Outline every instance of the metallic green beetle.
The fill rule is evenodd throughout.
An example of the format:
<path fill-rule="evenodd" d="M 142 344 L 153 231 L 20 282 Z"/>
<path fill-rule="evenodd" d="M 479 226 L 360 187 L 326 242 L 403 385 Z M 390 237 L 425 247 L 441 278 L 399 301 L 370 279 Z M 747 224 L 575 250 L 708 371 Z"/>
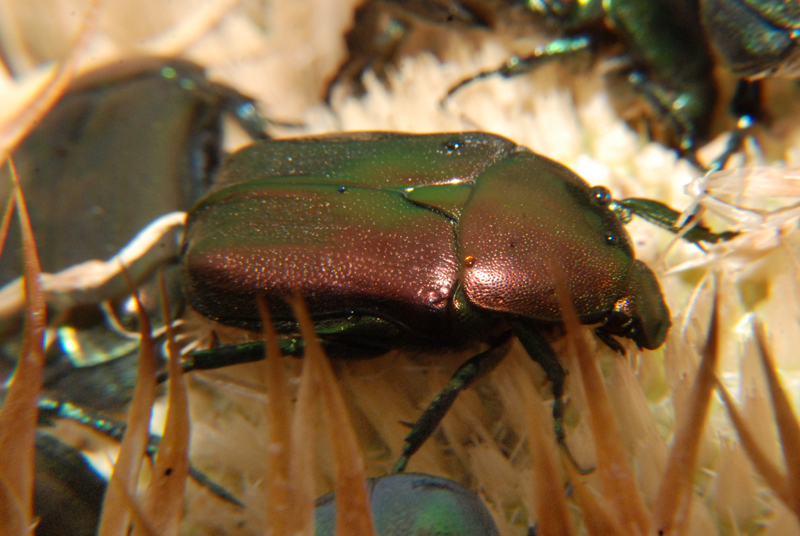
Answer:
<path fill-rule="evenodd" d="M 626 66 L 613 73 L 615 94 L 624 87 L 619 81 L 624 81 L 636 90 L 650 108 L 654 121 L 666 127 L 671 136 L 664 141 L 690 156 L 707 139 L 717 92 L 712 74 L 713 60 L 700 23 L 697 0 L 594 0 L 582 1 L 542 0 L 526 3 L 527 8 L 557 25 L 563 36 L 525 57 L 514 56 L 498 69 L 477 75 L 482 77 L 494 74 L 509 76 L 531 71 L 545 62 L 565 58 L 587 50 L 593 51 L 607 48 L 609 44 L 622 45 Z"/>
<path fill-rule="evenodd" d="M 462 388 L 494 366 L 508 351 L 512 332 L 553 381 L 555 418 L 560 419 L 564 372 L 545 334 L 562 320 L 551 273 L 561 274 L 582 322 L 597 325 L 596 333 L 613 348 L 622 349 L 615 336 L 631 338 L 639 347 L 654 349 L 662 344 L 671 323 L 655 274 L 635 256 L 630 240 L 607 189 L 591 186 L 564 166 L 497 135 L 476 132 L 447 134 L 352 133 L 326 137 L 257 142 L 226 159 L 213 190 L 189 212 L 182 259 L 185 294 L 192 307 L 218 322 L 256 330 L 261 327 L 255 297 L 264 297 L 285 338 L 284 351 L 297 354 L 301 344 L 290 312 L 282 298 L 294 288 L 302 291 L 323 344 L 335 356 L 368 358 L 398 347 L 452 347 L 472 341 L 487 341 L 490 348 L 467 361 L 411 431 L 398 471 L 431 433 Z M 187 370 L 220 366 L 227 359 L 242 361 L 243 348 L 223 349 L 194 354 L 186 366 Z M 252 360 L 264 356 L 254 349 Z"/>
<path fill-rule="evenodd" d="M 468 78 L 450 90 L 449 95 L 473 80 L 495 75 L 510 77 L 531 71 L 550 61 L 560 61 L 578 54 L 593 53 L 621 55 L 620 67 L 609 72 L 610 93 L 627 115 L 637 106 L 631 106 L 632 88 L 650 109 L 646 119 L 659 140 L 689 156 L 708 138 L 717 92 L 713 72 L 714 62 L 702 28 L 697 0 L 539 0 L 524 2 L 508 0 L 370 0 L 359 12 L 385 11 L 407 27 L 413 18 L 455 28 L 497 26 L 497 20 L 511 19 L 515 24 L 553 30 L 558 38 L 525 56 L 513 56 L 501 66 Z M 376 32 L 374 44 L 364 36 L 366 30 L 357 26 L 348 34 L 349 58 L 334 81 L 340 81 L 352 72 L 365 70 L 371 57 L 379 69 L 395 55 L 399 45 L 397 36 L 388 46 L 382 32 Z M 380 19 L 373 15 L 355 22 L 366 25 Z"/>
<path fill-rule="evenodd" d="M 420 473 L 404 473 L 384 476 L 368 480 L 370 504 L 376 531 L 379 536 L 495 536 L 499 534 L 490 514 L 480 498 L 473 492 L 448 479 Z M 333 536 L 335 524 L 335 497 L 332 493 L 319 498 L 316 503 L 315 516 L 315 536 Z"/>

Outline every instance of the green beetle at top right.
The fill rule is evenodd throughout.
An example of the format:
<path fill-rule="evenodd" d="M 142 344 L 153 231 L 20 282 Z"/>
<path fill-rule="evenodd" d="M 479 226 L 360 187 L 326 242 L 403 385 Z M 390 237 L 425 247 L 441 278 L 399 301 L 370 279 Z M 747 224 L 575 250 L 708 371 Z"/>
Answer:
<path fill-rule="evenodd" d="M 187 301 L 198 311 L 219 323 L 260 331 L 257 297 L 267 303 L 287 354 L 301 355 L 303 342 L 284 296 L 296 289 L 304 297 L 322 344 L 333 358 L 370 358 L 396 348 L 437 349 L 482 340 L 489 348 L 465 362 L 411 430 L 396 470 L 400 471 L 435 428 L 460 391 L 499 362 L 507 352 L 514 334 L 552 381 L 555 401 L 553 411 L 560 441 L 561 401 L 565 372 L 549 342 L 551 332 L 562 320 L 551 271 L 559 271 L 582 323 L 597 325 L 596 334 L 613 349 L 623 349 L 615 337 L 631 338 L 640 348 L 656 349 L 664 342 L 671 319 L 655 275 L 635 254 L 623 221 L 630 212 L 675 224 L 678 214 L 655 202 L 634 200 L 614 201 L 605 187 L 592 187 L 566 167 L 499 136 L 478 132 L 421 135 L 367 132 L 254 143 L 227 158 L 210 193 L 189 212 L 183 246 L 182 275 Z M 262 346 L 252 344 L 195 352 L 186 360 L 185 370 L 212 368 L 263 358 Z M 698 239 L 714 241 L 720 236 L 711 234 Z"/>
<path fill-rule="evenodd" d="M 740 79 L 728 109 L 737 121 L 726 149 L 707 167 L 711 170 L 720 169 L 740 146 L 750 126 L 768 115 L 762 107 L 759 79 L 768 76 L 796 77 L 800 75 L 800 2 L 777 0 L 367 0 L 356 13 L 354 27 L 347 37 L 349 56 L 333 83 L 371 68 L 383 75 L 386 65 L 398 56 L 415 20 L 462 30 L 494 28 L 505 32 L 507 27 L 551 31 L 555 38 L 526 55 L 514 55 L 498 67 L 472 75 L 449 89 L 448 97 L 465 85 L 490 76 L 512 77 L 532 71 L 549 62 L 562 61 L 580 54 L 615 58 L 606 73 L 611 98 L 622 115 L 646 127 L 654 139 L 672 147 L 702 169 L 695 152 L 712 137 L 712 119 L 720 94 L 714 72 L 718 60 Z"/>

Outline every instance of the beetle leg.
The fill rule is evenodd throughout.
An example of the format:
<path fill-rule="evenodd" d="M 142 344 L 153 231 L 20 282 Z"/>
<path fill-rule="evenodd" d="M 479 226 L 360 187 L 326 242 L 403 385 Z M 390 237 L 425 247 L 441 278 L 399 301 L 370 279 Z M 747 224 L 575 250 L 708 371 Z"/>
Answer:
<path fill-rule="evenodd" d="M 345 319 L 315 322 L 315 329 L 325 352 L 331 359 L 367 359 L 377 357 L 386 353 L 391 349 L 401 347 L 405 341 L 406 333 L 390 322 L 373 316 L 363 315 Z M 186 356 L 182 364 L 184 373 L 196 370 L 208 370 L 257 361 L 264 359 L 264 341 L 257 341 L 240 344 L 195 351 Z M 305 343 L 297 334 L 299 329 L 295 322 L 275 324 L 279 332 L 283 335 L 278 342 L 282 355 L 303 357 Z M 166 372 L 158 376 L 159 384 L 167 379 Z"/>
<path fill-rule="evenodd" d="M 430 436 L 439 424 L 461 391 L 469 386 L 472 382 L 493 370 L 500 361 L 509 351 L 512 339 L 510 330 L 495 340 L 490 348 L 474 356 L 461 365 L 455 372 L 446 386 L 440 391 L 420 417 L 414 424 L 413 428 L 406 437 L 402 455 L 393 469 L 393 473 L 403 472 L 410 458 L 424 443 Z"/>
<path fill-rule="evenodd" d="M 56 419 L 70 420 L 86 426 L 99 433 L 113 440 L 121 442 L 127 426 L 125 422 L 110 418 L 95 412 L 81 408 L 70 403 L 45 398 L 39 401 L 39 412 L 38 416 L 39 424 L 54 426 Z M 237 506 L 245 507 L 240 501 L 223 487 L 212 480 L 202 472 L 191 464 L 189 472 L 190 476 L 199 484 L 221 499 Z M 152 458 L 157 452 L 161 437 L 150 435 L 146 450 L 147 455 Z"/>
<path fill-rule="evenodd" d="M 566 372 L 548 341 L 542 335 L 541 331 L 535 327 L 526 325 L 520 321 L 515 321 L 511 323 L 514 332 L 530 357 L 543 368 L 548 378 L 552 383 L 552 389 L 554 398 L 553 405 L 554 430 L 558 444 L 576 469 L 582 474 L 589 474 L 593 469 L 585 469 L 580 466 L 567 446 L 565 439 L 565 432 L 563 426 L 563 394 Z"/>
<path fill-rule="evenodd" d="M 266 125 L 268 120 L 261 116 L 257 108 L 256 101 L 244 95 L 233 89 L 221 84 L 210 84 L 213 88 L 222 98 L 223 108 L 253 140 L 259 140 L 270 139 L 270 137 L 266 132 Z"/>
<path fill-rule="evenodd" d="M 263 360 L 265 356 L 265 345 L 263 341 L 256 341 L 235 345 L 226 345 L 206 350 L 195 351 L 186 356 L 182 363 L 182 368 L 184 373 L 200 370 L 212 370 L 238 364 L 248 363 Z M 158 383 L 165 382 L 169 375 L 165 371 L 158 376 Z"/>
<path fill-rule="evenodd" d="M 554 428 L 558 443 L 568 452 L 565 442 L 565 434 L 563 428 L 563 394 L 566 372 L 551 346 L 538 329 L 526 325 L 516 320 L 512 325 L 513 329 L 529 356 L 543 368 L 548 378 L 551 382 L 554 400 L 553 407 Z"/>
<path fill-rule="evenodd" d="M 763 121 L 765 114 L 761 105 L 761 84 L 759 80 L 751 81 L 740 79 L 737 84 L 734 96 L 731 102 L 730 111 L 737 119 L 736 126 L 731 132 L 730 138 L 723 153 L 712 162 L 707 172 L 714 172 L 724 168 L 728 160 L 741 146 L 753 123 Z"/>
<path fill-rule="evenodd" d="M 444 102 L 458 90 L 474 81 L 496 75 L 508 78 L 530 72 L 552 61 L 557 61 L 562 59 L 590 49 L 592 42 L 588 36 L 576 36 L 557 39 L 543 46 L 537 47 L 533 54 L 523 57 L 514 55 L 501 66 L 495 69 L 484 71 L 462 81 L 450 89 L 442 102 Z"/>
<path fill-rule="evenodd" d="M 333 359 L 367 359 L 379 356 L 398 346 L 395 340 L 399 340 L 400 334 L 392 324 L 369 317 L 365 317 L 356 322 L 348 320 L 317 325 L 316 327 L 320 342 L 326 354 Z M 209 370 L 222 368 L 233 365 L 259 361 L 265 358 L 264 341 L 255 341 L 234 345 L 228 345 L 192 352 L 183 360 L 182 367 L 184 373 L 200 370 Z M 289 335 L 279 339 L 278 343 L 282 354 L 297 357 L 302 357 L 305 345 L 303 339 L 294 335 Z M 158 375 L 158 384 L 166 381 L 168 374 L 164 372 Z M 368 344 L 364 341 L 377 340 L 386 341 L 385 345 Z M 290 333 L 297 331 L 295 325 Z"/>
<path fill-rule="evenodd" d="M 596 328 L 594 331 L 596 336 L 613 351 L 618 353 L 623 356 L 626 356 L 626 351 L 620 342 L 607 332 L 600 328 Z"/>
<path fill-rule="evenodd" d="M 702 169 L 703 167 L 696 159 L 695 154 L 699 141 L 702 137 L 702 131 L 707 129 L 698 124 L 697 109 L 703 102 L 703 93 L 701 89 L 690 85 L 681 88 L 664 86 L 657 82 L 650 79 L 643 71 L 633 71 L 628 76 L 628 82 L 650 105 L 658 117 L 662 117 L 671 125 L 672 129 L 678 136 L 678 147 L 683 156 Z"/>

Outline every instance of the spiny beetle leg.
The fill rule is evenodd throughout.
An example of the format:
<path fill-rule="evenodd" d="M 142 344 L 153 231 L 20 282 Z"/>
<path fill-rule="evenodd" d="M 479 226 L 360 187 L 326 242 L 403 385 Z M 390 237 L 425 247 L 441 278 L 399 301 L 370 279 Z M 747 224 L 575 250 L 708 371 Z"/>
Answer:
<path fill-rule="evenodd" d="M 352 315 L 346 319 L 323 320 L 315 321 L 315 330 L 319 337 L 319 342 L 330 359 L 366 359 L 381 356 L 391 349 L 402 345 L 405 334 L 390 322 L 368 315 Z M 228 345 L 192 352 L 184 359 L 183 368 L 184 373 L 196 370 L 208 370 L 261 360 L 265 357 L 263 340 L 235 345 Z M 297 335 L 299 327 L 295 321 L 276 323 L 276 330 L 282 335 L 278 342 L 282 355 L 301 357 L 304 352 L 304 340 Z M 161 374 L 158 378 L 159 384 L 167 379 L 167 374 Z"/>
<path fill-rule="evenodd" d="M 613 351 L 618 353 L 623 356 L 627 355 L 624 347 L 617 339 L 603 330 L 599 328 L 594 330 L 595 335 L 608 347 Z"/>
<path fill-rule="evenodd" d="M 248 363 L 263 360 L 265 356 L 265 345 L 263 341 L 255 341 L 236 345 L 226 345 L 211 349 L 194 351 L 185 358 L 182 365 L 184 373 L 200 370 L 211 370 L 239 364 Z M 167 373 L 162 373 L 158 378 L 159 383 L 165 382 L 168 377 Z"/>
<path fill-rule="evenodd" d="M 273 121 L 263 117 L 259 113 L 256 101 L 223 84 L 209 83 L 209 91 L 212 91 L 220 99 L 222 111 L 230 115 L 239 126 L 254 140 L 259 140 L 270 139 L 270 137 L 266 132 L 266 127 L 268 123 L 273 123 Z"/>
<path fill-rule="evenodd" d="M 194 351 L 185 358 L 182 365 L 184 373 L 200 370 L 213 370 L 235 365 L 259 361 L 265 359 L 265 346 L 263 341 L 255 341 L 236 345 L 226 345 L 211 349 Z M 319 341 L 327 355 L 333 359 L 365 359 L 379 356 L 386 353 L 390 348 L 360 345 L 356 343 L 346 344 L 339 341 L 320 338 Z M 297 357 L 303 357 L 305 343 L 300 337 L 287 337 L 279 339 L 278 344 L 282 355 Z M 158 383 L 162 383 L 168 379 L 168 372 L 161 372 L 157 378 Z"/>
<path fill-rule="evenodd" d="M 538 47 L 533 54 L 525 57 L 514 56 L 501 66 L 495 69 L 479 73 L 462 81 L 450 89 L 445 97 L 443 102 L 463 87 L 477 80 L 497 75 L 507 78 L 530 72 L 550 62 L 559 60 L 587 50 L 591 47 L 591 41 L 589 37 L 583 36 L 557 39 L 542 47 Z"/>
<path fill-rule="evenodd" d="M 508 352 L 512 342 L 510 330 L 493 342 L 490 348 L 474 356 L 461 365 L 455 372 L 446 386 L 442 389 L 415 423 L 410 433 L 406 436 L 402 455 L 393 469 L 393 473 L 399 473 L 404 471 L 410 458 L 427 440 L 439 424 L 461 391 L 469 386 L 472 382 L 493 370 Z"/>
<path fill-rule="evenodd" d="M 633 71 L 628 76 L 628 81 L 631 85 L 647 102 L 656 111 L 656 115 L 665 118 L 669 123 L 672 129 L 678 135 L 678 147 L 683 156 L 690 156 L 693 163 L 697 163 L 695 155 L 699 139 L 696 114 L 692 113 L 696 104 L 693 99 L 687 99 L 686 93 L 676 94 L 675 88 L 669 87 L 654 81 L 643 71 Z"/>
<path fill-rule="evenodd" d="M 733 99 L 730 106 L 730 111 L 737 119 L 736 127 L 731 132 L 730 138 L 723 153 L 715 159 L 706 171 L 713 172 L 724 168 L 729 158 L 740 149 L 753 123 L 764 121 L 765 117 L 761 102 L 761 84 L 759 80 L 750 81 L 742 79 L 738 81 Z"/>
<path fill-rule="evenodd" d="M 213 370 L 235 365 L 259 361 L 265 359 L 265 345 L 263 341 L 255 341 L 239 344 L 227 345 L 192 352 L 183 360 L 182 367 L 184 373 L 200 370 Z M 298 357 L 302 356 L 304 346 L 301 338 L 285 338 L 279 340 L 279 345 L 282 355 L 289 355 Z M 168 378 L 168 372 L 163 372 L 157 376 L 158 383 L 164 383 Z"/>
<path fill-rule="evenodd" d="M 590 473 L 592 470 L 582 468 L 575 459 L 568 447 L 565 440 L 565 432 L 563 426 L 563 394 L 566 372 L 551 346 L 536 327 L 528 326 L 521 321 L 514 321 L 511 326 L 528 354 L 543 368 L 552 385 L 552 390 L 554 399 L 552 412 L 554 421 L 554 430 L 558 444 L 578 471 L 582 473 Z"/>
<path fill-rule="evenodd" d="M 39 424 L 53 425 L 56 419 L 72 420 L 88 427 L 118 442 L 122 441 L 126 428 L 126 423 L 106 416 L 93 411 L 83 409 L 72 404 L 48 398 L 44 398 L 39 401 Z M 194 466 L 190 466 L 189 474 L 196 482 L 224 501 L 240 507 L 245 507 L 237 498 L 220 485 L 216 483 Z M 161 437 L 155 436 L 149 436 L 146 452 L 151 458 L 157 452 Z"/>

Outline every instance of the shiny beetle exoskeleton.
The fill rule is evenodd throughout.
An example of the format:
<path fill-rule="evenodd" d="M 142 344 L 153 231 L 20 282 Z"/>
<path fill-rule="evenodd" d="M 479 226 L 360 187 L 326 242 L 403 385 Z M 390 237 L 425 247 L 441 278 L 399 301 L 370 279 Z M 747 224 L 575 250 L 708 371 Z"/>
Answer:
<path fill-rule="evenodd" d="M 620 55 L 619 68 L 609 71 L 609 82 L 613 84 L 612 96 L 627 113 L 642 106 L 631 106 L 629 95 L 634 91 L 649 110 L 646 118 L 659 139 L 690 157 L 694 157 L 694 151 L 708 139 L 712 115 L 717 97 L 717 88 L 712 74 L 714 63 L 701 23 L 696 0 L 594 0 L 580 1 L 542 0 L 530 2 L 471 0 L 410 1 L 406 0 L 370 0 L 358 13 L 384 10 L 407 27 L 413 18 L 453 28 L 498 26 L 497 20 L 511 19 L 517 25 L 523 24 L 556 31 L 557 38 L 526 56 L 512 56 L 502 66 L 472 76 L 451 89 L 448 95 L 474 80 L 496 75 L 510 77 L 529 72 L 551 61 L 559 61 L 581 54 Z M 366 21 L 358 19 L 348 41 L 350 56 L 335 80 L 340 81 L 353 71 L 363 71 L 368 63 L 364 50 L 370 51 L 378 69 L 395 54 L 396 43 L 387 51 L 381 51 L 388 41 L 381 32 L 374 32 L 374 43 L 362 35 L 367 29 L 360 27 L 375 19 L 375 15 Z"/>
<path fill-rule="evenodd" d="M 671 321 L 655 275 L 634 254 L 631 241 L 605 188 L 593 188 L 566 167 L 499 136 L 478 132 L 449 134 L 352 133 L 326 137 L 257 142 L 226 159 L 213 190 L 191 210 L 187 220 L 183 256 L 184 290 L 191 306 L 220 323 L 258 330 L 261 326 L 255 298 L 264 298 L 284 335 L 283 351 L 298 354 L 302 341 L 283 297 L 296 288 L 305 298 L 323 344 L 334 357 L 365 358 L 403 347 L 432 348 L 458 346 L 470 341 L 486 341 L 490 348 L 469 360 L 455 373 L 451 388 L 437 398 L 410 433 L 398 471 L 428 437 L 462 388 L 492 368 L 507 352 L 512 334 L 517 335 L 530 356 L 542 365 L 553 383 L 555 418 L 560 420 L 564 372 L 544 333 L 562 321 L 552 275 L 558 270 L 583 323 L 598 325 L 596 332 L 610 347 L 622 349 L 614 337 L 629 337 L 640 347 L 654 349 L 663 343 Z M 219 367 L 235 349 L 224 348 L 193 354 L 186 369 Z"/>
<path fill-rule="evenodd" d="M 435 535 L 440 536 L 498 536 L 499 532 L 482 500 L 472 491 L 446 478 L 418 473 L 404 473 L 384 476 L 368 480 L 369 499 L 376 531 L 379 536 Z M 317 499 L 315 511 L 315 536 L 333 536 L 335 524 L 335 495 L 331 493 Z"/>

